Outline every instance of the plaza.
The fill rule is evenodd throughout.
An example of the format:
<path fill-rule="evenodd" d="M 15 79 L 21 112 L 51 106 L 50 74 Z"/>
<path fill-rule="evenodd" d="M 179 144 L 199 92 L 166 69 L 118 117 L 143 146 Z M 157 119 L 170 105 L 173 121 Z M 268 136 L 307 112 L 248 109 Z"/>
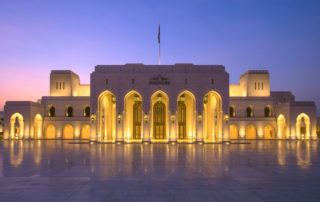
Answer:
<path fill-rule="evenodd" d="M 95 144 L 83 141 L 41 140 L 5 140 L 0 142 L 0 187 L 1 201 L 162 201 L 304 201 L 318 201 L 320 196 L 319 181 L 320 172 L 319 141 L 265 140 L 237 141 L 226 144 L 178 144 L 174 143 L 166 144 Z"/>

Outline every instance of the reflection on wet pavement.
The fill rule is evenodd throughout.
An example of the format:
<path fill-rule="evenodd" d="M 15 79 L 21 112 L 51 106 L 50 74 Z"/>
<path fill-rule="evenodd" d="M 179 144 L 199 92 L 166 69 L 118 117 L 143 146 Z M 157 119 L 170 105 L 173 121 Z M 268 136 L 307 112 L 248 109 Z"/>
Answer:
<path fill-rule="evenodd" d="M 318 185 L 320 178 L 320 168 L 318 152 L 320 148 L 318 141 L 280 141 L 270 140 L 252 141 L 248 144 L 102 144 L 73 144 L 69 141 L 42 140 L 36 141 L 23 141 L 0 141 L 0 192 L 2 199 L 15 201 L 24 200 L 67 200 L 86 201 L 90 199 L 94 201 L 109 200 L 166 201 L 206 200 L 211 201 L 240 200 L 279 200 L 317 200 L 320 196 L 320 189 Z"/>

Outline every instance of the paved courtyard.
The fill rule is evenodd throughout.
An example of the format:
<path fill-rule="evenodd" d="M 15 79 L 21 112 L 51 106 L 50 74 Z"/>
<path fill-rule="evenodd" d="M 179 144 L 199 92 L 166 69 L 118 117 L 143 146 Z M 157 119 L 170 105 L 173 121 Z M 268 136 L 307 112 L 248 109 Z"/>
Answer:
<path fill-rule="evenodd" d="M 89 144 L 84 142 L 44 140 L 40 141 L 6 141 L 0 141 L 0 201 L 320 201 L 320 146 L 318 141 L 283 141 L 269 140 L 238 142 L 229 145 L 225 144 Z"/>

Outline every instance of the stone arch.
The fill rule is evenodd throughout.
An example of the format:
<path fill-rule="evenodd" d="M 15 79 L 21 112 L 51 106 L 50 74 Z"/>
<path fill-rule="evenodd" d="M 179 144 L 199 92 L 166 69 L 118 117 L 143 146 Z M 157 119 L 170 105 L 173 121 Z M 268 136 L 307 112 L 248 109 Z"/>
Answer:
<path fill-rule="evenodd" d="M 125 95 L 124 100 L 124 137 L 125 141 L 136 140 L 141 140 L 143 131 L 142 125 L 143 121 L 142 98 L 141 94 L 134 90 L 131 90 Z"/>
<path fill-rule="evenodd" d="M 310 118 L 306 113 L 302 113 L 297 116 L 296 125 L 296 131 L 297 139 L 310 139 Z"/>
<path fill-rule="evenodd" d="M 167 94 L 163 91 L 161 90 L 157 90 L 159 91 L 154 92 L 151 97 L 151 134 L 152 140 L 167 141 L 169 136 L 169 98 Z"/>
<path fill-rule="evenodd" d="M 230 105 L 229 107 L 229 111 L 230 117 L 235 117 L 236 115 L 236 109 L 235 105 Z"/>
<path fill-rule="evenodd" d="M 256 127 L 252 124 L 251 124 L 247 126 L 246 129 L 246 139 L 257 139 L 257 135 L 255 134 L 257 134 Z"/>
<path fill-rule="evenodd" d="M 49 105 L 48 108 L 48 116 L 51 117 L 55 117 L 55 107 L 53 105 Z"/>
<path fill-rule="evenodd" d="M 252 105 L 249 105 L 246 109 L 246 116 L 249 117 L 253 117 L 254 115 L 254 109 Z"/>
<path fill-rule="evenodd" d="M 88 124 L 86 124 L 82 126 L 81 129 L 81 139 L 90 139 L 90 125 Z"/>
<path fill-rule="evenodd" d="M 40 114 L 36 114 L 35 119 L 34 117 L 33 133 L 33 137 L 36 138 L 42 138 L 42 128 L 43 120 L 41 115 Z"/>
<path fill-rule="evenodd" d="M 73 107 L 71 105 L 67 105 L 66 108 L 66 117 L 73 117 Z"/>
<path fill-rule="evenodd" d="M 269 105 L 267 105 L 264 109 L 264 117 L 271 117 L 272 115 L 272 107 Z"/>
<path fill-rule="evenodd" d="M 10 121 L 10 138 L 15 138 L 22 139 L 24 136 L 24 121 L 23 116 L 19 113 L 15 113 L 11 116 Z"/>
<path fill-rule="evenodd" d="M 45 130 L 45 139 L 55 139 L 56 137 L 56 130 L 54 125 L 51 124 L 47 125 L 47 126 Z"/>
<path fill-rule="evenodd" d="M 231 124 L 230 127 L 230 139 L 238 139 L 239 137 L 239 131 L 237 125 L 233 124 Z"/>
<path fill-rule="evenodd" d="M 116 131 L 116 98 L 113 93 L 107 90 L 106 90 L 99 95 L 98 100 L 98 112 L 97 116 L 98 134 L 98 141 L 113 142 L 115 141 Z"/>
<path fill-rule="evenodd" d="M 196 129 L 195 125 L 196 121 L 196 101 L 195 97 L 190 91 L 186 90 L 185 90 L 179 94 L 177 98 L 177 111 L 178 119 L 177 117 L 178 129 L 178 139 L 181 140 L 194 140 L 195 138 Z"/>
<path fill-rule="evenodd" d="M 284 115 L 282 114 L 280 114 L 277 119 L 278 135 L 277 135 L 279 139 L 283 139 L 287 138 L 287 128 L 286 119 Z"/>
<path fill-rule="evenodd" d="M 83 109 L 83 116 L 86 117 L 90 117 L 90 106 L 89 105 L 85 105 Z"/>
<path fill-rule="evenodd" d="M 275 135 L 274 128 L 269 124 L 265 126 L 264 129 L 264 139 L 274 139 L 275 137 Z"/>
<path fill-rule="evenodd" d="M 204 107 L 203 108 L 203 129 L 204 141 L 206 142 L 217 141 L 221 141 L 222 139 L 222 112 L 223 114 L 222 107 L 222 99 L 220 95 L 220 94 L 215 91 L 209 91 L 205 96 L 203 102 Z"/>
<path fill-rule="evenodd" d="M 74 137 L 74 133 L 73 126 L 69 124 L 66 124 L 63 129 L 63 139 L 73 139 Z"/>

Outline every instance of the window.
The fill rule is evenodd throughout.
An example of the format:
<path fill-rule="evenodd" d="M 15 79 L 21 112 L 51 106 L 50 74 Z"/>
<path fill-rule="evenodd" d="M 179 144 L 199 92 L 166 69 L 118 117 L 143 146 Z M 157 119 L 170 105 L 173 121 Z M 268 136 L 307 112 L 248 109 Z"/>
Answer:
<path fill-rule="evenodd" d="M 63 82 L 63 89 L 65 89 L 65 82 Z"/>
<path fill-rule="evenodd" d="M 49 114 L 48 112 L 49 117 L 55 117 L 55 107 L 51 106 L 49 108 Z"/>
<path fill-rule="evenodd" d="M 72 117 L 73 115 L 73 108 L 70 106 L 68 106 L 66 112 L 66 117 Z"/>
<path fill-rule="evenodd" d="M 267 106 L 264 108 L 264 116 L 267 117 L 271 117 L 271 107 Z"/>
<path fill-rule="evenodd" d="M 234 106 L 230 106 L 229 110 L 230 116 L 231 117 L 235 117 L 235 107 Z"/>
<path fill-rule="evenodd" d="M 246 110 L 247 114 L 247 117 L 253 117 L 253 107 L 252 106 L 248 106 Z"/>
<path fill-rule="evenodd" d="M 86 106 L 84 110 L 84 115 L 85 117 L 89 117 L 90 115 L 90 107 L 88 106 Z"/>

